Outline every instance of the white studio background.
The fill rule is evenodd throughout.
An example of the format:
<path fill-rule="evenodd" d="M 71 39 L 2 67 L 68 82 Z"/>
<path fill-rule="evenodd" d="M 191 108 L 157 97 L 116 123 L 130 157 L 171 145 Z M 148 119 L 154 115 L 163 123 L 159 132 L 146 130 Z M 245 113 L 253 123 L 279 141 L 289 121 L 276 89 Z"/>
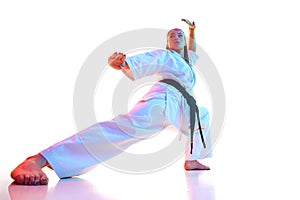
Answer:
<path fill-rule="evenodd" d="M 103 42 L 115 35 L 138 28 L 159 28 L 168 29 L 176 27 L 188 29 L 179 19 L 186 18 L 196 21 L 197 29 L 197 42 L 208 54 L 218 69 L 225 88 L 226 100 L 226 120 L 222 135 L 215 149 L 214 158 L 220 169 L 218 172 L 220 185 L 229 181 L 236 187 L 236 195 L 217 187 L 217 191 L 225 194 L 224 199 L 232 199 L 240 193 L 249 191 L 249 195 L 261 194 L 268 197 L 285 195 L 287 190 L 296 191 L 293 181 L 299 179 L 299 162 L 297 162 L 299 147 L 297 139 L 300 107 L 298 68 L 300 67 L 299 54 L 300 39 L 299 16 L 299 7 L 296 0 L 278 1 L 265 0 L 243 1 L 232 0 L 226 1 L 160 1 L 156 0 L 144 2 L 135 0 L 118 1 L 17 1 L 13 0 L 0 2 L 0 84 L 1 98 L 0 109 L 1 131 L 1 156 L 0 179 L 9 177 L 8 169 L 12 168 L 26 157 L 39 151 L 77 132 L 73 117 L 73 95 L 74 85 L 81 66 L 90 53 Z M 122 48 L 121 43 L 116 51 Z"/>

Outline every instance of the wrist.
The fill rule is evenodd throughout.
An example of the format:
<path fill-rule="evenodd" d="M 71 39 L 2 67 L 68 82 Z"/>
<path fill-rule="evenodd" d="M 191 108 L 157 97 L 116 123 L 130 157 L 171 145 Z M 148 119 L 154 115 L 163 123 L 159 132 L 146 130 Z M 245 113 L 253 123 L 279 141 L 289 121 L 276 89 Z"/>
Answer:
<path fill-rule="evenodd" d="M 130 69 L 126 61 L 125 61 L 119 66 L 123 69 Z"/>
<path fill-rule="evenodd" d="M 125 61 L 119 66 L 121 67 L 125 67 L 126 65 L 126 61 Z"/>

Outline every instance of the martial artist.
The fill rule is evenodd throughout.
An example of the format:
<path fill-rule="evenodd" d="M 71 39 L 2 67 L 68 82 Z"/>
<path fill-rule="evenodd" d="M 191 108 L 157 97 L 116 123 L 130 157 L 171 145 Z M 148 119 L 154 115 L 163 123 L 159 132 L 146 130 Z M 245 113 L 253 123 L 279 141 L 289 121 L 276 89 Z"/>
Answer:
<path fill-rule="evenodd" d="M 120 148 L 125 149 L 132 144 L 138 142 L 140 137 L 147 137 L 163 129 L 171 124 L 173 125 L 184 134 L 189 134 L 194 128 L 191 128 L 192 108 L 187 99 L 177 88 L 166 82 L 160 81 L 153 85 L 149 92 L 126 114 L 119 115 L 110 121 L 100 122 L 62 141 L 57 143 L 35 155 L 28 158 L 14 169 L 11 173 L 11 177 L 19 184 L 34 185 L 45 184 L 49 183 L 46 174 L 41 170 L 46 166 L 54 170 L 60 178 L 70 177 L 82 174 L 86 172 L 94 166 L 116 155 L 116 153 L 106 148 L 106 144 L 101 138 L 108 138 L 112 143 Z M 163 80 L 172 80 L 181 85 L 188 94 L 192 94 L 195 83 L 195 74 L 193 67 L 199 57 L 196 54 L 196 46 L 194 34 L 195 24 L 187 20 L 183 20 L 189 25 L 189 41 L 187 42 L 184 32 L 180 29 L 173 29 L 168 32 L 167 37 L 167 49 L 157 50 L 133 56 L 127 58 L 123 53 L 113 53 L 108 59 L 108 64 L 115 69 L 121 71 L 128 77 L 133 80 L 139 79 L 154 74 L 160 74 Z M 197 160 L 209 156 L 201 154 L 205 144 L 199 133 L 201 129 L 201 136 L 207 138 L 209 131 L 209 114 L 206 108 L 200 107 L 199 110 L 202 127 L 195 127 L 195 132 L 191 139 L 193 145 L 187 147 L 184 168 L 187 170 L 207 170 L 211 168 L 202 164 Z"/>

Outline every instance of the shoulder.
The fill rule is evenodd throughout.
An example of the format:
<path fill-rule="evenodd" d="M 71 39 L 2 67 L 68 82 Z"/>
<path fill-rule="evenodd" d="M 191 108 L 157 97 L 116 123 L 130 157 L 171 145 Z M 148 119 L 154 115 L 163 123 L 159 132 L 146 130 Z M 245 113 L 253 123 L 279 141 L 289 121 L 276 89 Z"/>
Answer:
<path fill-rule="evenodd" d="M 195 51 L 189 50 L 188 49 L 188 53 L 190 57 L 198 58 L 199 56 L 198 55 Z"/>
<path fill-rule="evenodd" d="M 199 57 L 197 53 L 195 51 L 189 50 L 188 52 L 190 61 L 193 66 L 197 61 Z"/>

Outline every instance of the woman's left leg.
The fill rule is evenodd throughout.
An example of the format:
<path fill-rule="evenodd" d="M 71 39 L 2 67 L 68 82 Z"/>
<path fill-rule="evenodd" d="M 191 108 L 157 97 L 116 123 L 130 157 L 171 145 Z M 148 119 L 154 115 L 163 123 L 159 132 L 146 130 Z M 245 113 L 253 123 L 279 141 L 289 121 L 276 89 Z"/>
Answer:
<path fill-rule="evenodd" d="M 185 153 L 185 169 L 188 170 L 207 170 L 210 168 L 197 161 L 199 160 L 213 156 L 212 155 L 212 151 L 211 147 L 210 134 L 209 124 L 210 118 L 208 110 L 204 107 L 199 107 L 199 111 L 200 117 L 201 127 L 205 142 L 206 146 L 206 148 L 204 148 L 202 142 L 200 134 L 199 129 L 194 130 L 193 145 L 193 150 L 191 155 L 190 150 L 191 148 L 189 142 Z"/>

